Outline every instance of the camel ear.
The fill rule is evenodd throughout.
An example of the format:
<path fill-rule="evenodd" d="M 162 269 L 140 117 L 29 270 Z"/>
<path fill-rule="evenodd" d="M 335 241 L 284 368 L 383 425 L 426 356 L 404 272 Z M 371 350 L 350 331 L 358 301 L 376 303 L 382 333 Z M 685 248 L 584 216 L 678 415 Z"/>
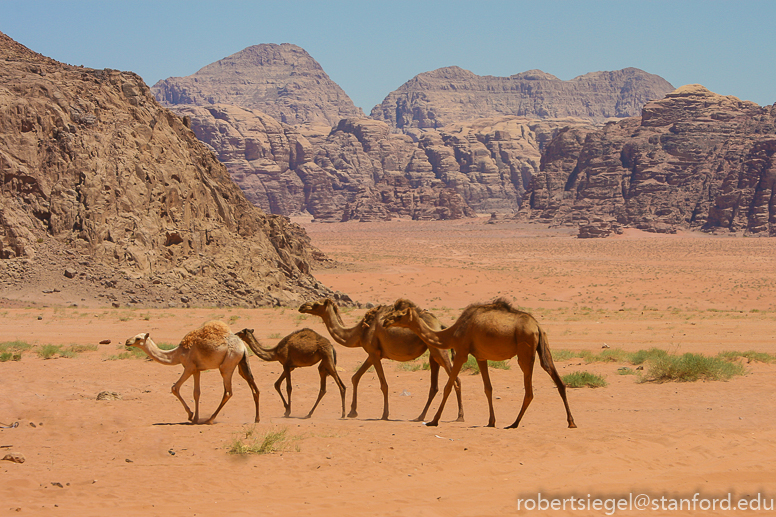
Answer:
<path fill-rule="evenodd" d="M 143 336 L 143 341 L 146 341 L 150 336 L 150 334 L 148 333 L 144 333 Z"/>
<path fill-rule="evenodd" d="M 246 331 L 252 334 L 254 333 L 254 329 L 246 329 Z"/>

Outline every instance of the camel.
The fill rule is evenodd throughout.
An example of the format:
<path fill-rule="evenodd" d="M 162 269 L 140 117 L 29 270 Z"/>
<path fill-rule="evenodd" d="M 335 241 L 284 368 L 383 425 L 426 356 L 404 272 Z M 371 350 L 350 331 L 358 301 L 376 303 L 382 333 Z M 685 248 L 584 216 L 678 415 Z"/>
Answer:
<path fill-rule="evenodd" d="M 170 351 L 161 350 L 150 338 L 149 333 L 142 333 L 126 340 L 125 347 L 139 347 L 154 361 L 167 365 L 183 364 L 184 372 L 170 390 L 180 401 L 187 413 L 189 421 L 195 424 L 199 423 L 200 371 L 218 368 L 223 378 L 224 392 L 220 405 L 204 424 L 212 424 L 217 415 L 232 395 L 232 376 L 237 366 L 240 374 L 246 380 L 251 389 L 255 405 L 255 422 L 259 422 L 259 390 L 256 385 L 249 365 L 247 349 L 241 339 L 232 333 L 225 323 L 218 321 L 209 321 L 201 327 L 186 334 L 178 346 Z M 192 374 L 194 378 L 194 393 L 195 409 L 193 413 L 180 394 L 180 387 Z"/>
<path fill-rule="evenodd" d="M 438 379 L 440 365 L 450 376 L 452 366 L 449 356 L 435 348 L 429 347 L 412 332 L 401 328 L 385 329 L 381 323 L 382 316 L 394 306 L 380 306 L 369 310 L 360 322 L 353 327 L 345 328 L 336 305 L 331 299 L 323 299 L 315 302 L 308 302 L 299 307 L 299 312 L 315 315 L 321 317 L 331 336 L 337 343 L 350 348 L 363 347 L 369 356 L 352 377 L 353 393 L 351 409 L 347 416 L 351 418 L 357 417 L 357 390 L 360 379 L 370 366 L 374 366 L 379 379 L 384 401 L 382 420 L 387 420 L 389 415 L 388 386 L 380 360 L 387 359 L 403 362 L 414 360 L 428 350 L 430 354 L 429 362 L 431 375 L 428 399 L 420 415 L 412 421 L 423 421 L 431 403 L 438 390 Z M 458 421 L 463 421 L 464 416 L 460 384 L 460 380 L 456 380 L 454 384 L 458 401 Z M 422 310 L 421 316 L 430 328 L 441 329 L 441 325 L 431 313 Z"/>
<path fill-rule="evenodd" d="M 506 428 L 516 428 L 533 398 L 532 385 L 532 376 L 535 357 L 537 353 L 542 367 L 551 376 L 557 387 L 565 406 L 569 428 L 576 428 L 567 400 L 565 387 L 554 366 L 546 334 L 531 314 L 514 309 L 505 299 L 498 299 L 489 304 L 474 304 L 466 308 L 452 326 L 440 331 L 430 327 L 413 306 L 405 307 L 397 301 L 393 311 L 384 317 L 383 326 L 390 328 L 396 326 L 411 329 L 431 348 L 455 350 L 455 358 L 449 380 L 445 387 L 441 404 L 433 420 L 425 425 L 437 426 L 452 385 L 470 354 L 476 359 L 479 366 L 490 411 L 488 427 L 495 427 L 495 416 L 492 400 L 492 388 L 488 371 L 487 360 L 501 361 L 516 356 L 524 377 L 525 394 L 522 406 L 515 422 Z"/>
<path fill-rule="evenodd" d="M 312 366 L 320 362 L 318 369 L 321 381 L 317 400 L 305 418 L 310 418 L 319 403 L 326 392 L 326 375 L 332 376 L 340 391 L 342 402 L 342 411 L 341 418 L 345 418 L 345 395 L 346 389 L 336 370 L 336 353 L 330 341 L 316 332 L 308 328 L 298 330 L 285 337 L 273 348 L 263 348 L 255 337 L 252 329 L 245 328 L 236 334 L 242 339 L 259 358 L 265 361 L 279 361 L 283 367 L 283 371 L 274 386 L 283 401 L 285 412 L 284 416 L 289 417 L 291 410 L 291 371 L 298 367 Z M 285 399 L 281 391 L 281 384 L 285 378 L 288 400 Z"/>

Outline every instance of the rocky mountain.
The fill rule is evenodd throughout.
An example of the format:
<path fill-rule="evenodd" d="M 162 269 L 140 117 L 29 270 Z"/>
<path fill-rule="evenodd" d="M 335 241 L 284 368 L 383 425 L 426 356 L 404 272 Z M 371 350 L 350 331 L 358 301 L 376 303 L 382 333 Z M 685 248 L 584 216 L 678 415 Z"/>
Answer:
<path fill-rule="evenodd" d="M 660 99 L 674 88 L 662 78 L 635 68 L 604 72 L 593 72 L 565 81 L 539 70 L 532 70 L 507 77 L 480 76 L 455 66 L 419 74 L 386 97 L 381 104 L 372 109 L 371 118 L 384 121 L 395 128 L 439 128 L 461 121 L 502 116 L 514 116 L 543 119 L 573 117 L 601 123 L 611 118 L 621 118 L 639 115 L 641 109 L 648 101 Z"/>
<path fill-rule="evenodd" d="M 328 77 L 320 65 L 303 49 L 295 45 L 284 43 L 255 45 L 206 66 L 191 76 L 183 77 L 173 77 L 157 82 L 151 89 L 156 98 L 163 106 L 170 107 L 181 105 L 205 106 L 216 104 L 235 105 L 265 113 L 283 123 L 291 125 L 304 124 L 335 126 L 342 118 L 363 116 L 361 109 L 356 107 L 344 91 Z"/>
<path fill-rule="evenodd" d="M 748 234 L 776 236 L 776 168 L 773 163 L 776 150 L 776 105 L 763 107 L 731 96 L 718 95 L 699 85 L 686 85 L 660 99 L 647 103 L 640 116 L 609 123 L 594 131 L 572 129 L 561 131 L 548 145 L 521 215 L 532 220 L 561 224 L 578 225 L 604 235 L 621 224 L 656 232 L 673 232 L 681 228 L 734 231 L 742 231 Z"/>
<path fill-rule="evenodd" d="M 21 299 L 32 290 L 42 289 L 77 303 L 89 296 L 118 305 L 129 303 L 152 306 L 185 305 L 261 305 L 294 304 L 306 297 L 332 294 L 310 275 L 310 264 L 323 258 L 311 244 L 304 230 L 281 216 L 268 215 L 251 204 L 231 179 L 226 169 L 178 116 L 158 104 L 143 81 L 134 73 L 69 66 L 39 55 L 0 33 L 0 196 L 0 296 Z"/>
<path fill-rule="evenodd" d="M 416 219 L 447 219 L 471 216 L 478 212 L 513 212 L 519 209 L 532 177 L 539 172 L 542 150 L 558 131 L 568 127 L 594 129 L 587 121 L 572 119 L 539 121 L 513 117 L 483 119 L 438 130 L 417 131 L 411 134 L 396 133 L 384 122 L 361 118 L 344 119 L 328 133 L 285 125 L 262 113 L 230 105 L 213 105 L 205 107 L 177 107 L 175 111 L 189 119 L 196 135 L 211 146 L 250 200 L 267 211 L 286 214 L 309 213 L 318 221 L 360 220 L 365 221 L 404 217 Z"/>

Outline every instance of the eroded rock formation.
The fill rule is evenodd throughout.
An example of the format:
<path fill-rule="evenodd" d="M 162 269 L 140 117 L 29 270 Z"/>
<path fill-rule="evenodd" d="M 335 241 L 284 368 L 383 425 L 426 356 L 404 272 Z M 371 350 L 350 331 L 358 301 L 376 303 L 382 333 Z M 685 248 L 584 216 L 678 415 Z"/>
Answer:
<path fill-rule="evenodd" d="M 600 123 L 610 118 L 621 118 L 639 115 L 642 107 L 648 101 L 661 98 L 674 87 L 660 77 L 634 68 L 605 72 L 593 72 L 565 81 L 539 70 L 532 70 L 507 77 L 479 76 L 467 70 L 453 66 L 419 74 L 386 97 L 382 103 L 371 110 L 371 117 L 386 122 L 395 128 L 439 128 L 461 121 L 502 116 L 514 116 L 543 119 L 573 117 Z"/>
<path fill-rule="evenodd" d="M 178 116 L 159 106 L 142 80 L 133 73 L 68 66 L 35 53 L 0 33 L 0 181 L 2 200 L 0 215 L 0 264 L 2 271 L 0 289 L 5 296 L 16 295 L 54 274 L 58 282 L 67 267 L 67 284 L 113 303 L 221 305 L 256 305 L 296 303 L 304 297 L 331 293 L 309 274 L 310 263 L 323 257 L 311 245 L 305 231 L 282 216 L 268 216 L 250 203 L 231 179 L 226 169 Z"/>
<path fill-rule="evenodd" d="M 681 228 L 740 231 L 752 234 L 776 236 L 776 209 L 774 155 L 776 151 L 776 105 L 763 107 L 731 96 L 718 95 L 699 85 L 686 85 L 643 107 L 642 115 L 611 123 L 596 131 L 563 131 L 549 144 L 524 211 L 533 219 L 562 224 L 614 223 L 657 232 L 673 232 Z"/>

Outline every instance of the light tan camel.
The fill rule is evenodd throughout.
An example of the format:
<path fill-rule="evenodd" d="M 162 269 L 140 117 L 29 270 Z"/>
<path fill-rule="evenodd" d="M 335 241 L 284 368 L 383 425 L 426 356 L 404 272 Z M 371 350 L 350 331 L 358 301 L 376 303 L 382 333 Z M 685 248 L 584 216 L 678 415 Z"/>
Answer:
<path fill-rule="evenodd" d="M 255 404 L 255 422 L 259 422 L 259 390 L 256 385 L 248 361 L 247 350 L 242 340 L 232 333 L 225 323 L 218 321 L 209 321 L 201 327 L 186 334 L 178 346 L 170 351 L 161 350 L 150 338 L 149 333 L 142 333 L 126 340 L 125 347 L 139 347 L 154 361 L 167 365 L 183 364 L 184 372 L 172 388 L 172 393 L 180 400 L 188 415 L 188 420 L 195 424 L 199 422 L 200 376 L 201 371 L 218 368 L 223 378 L 224 392 L 220 405 L 204 424 L 212 424 L 216 416 L 232 395 L 232 377 L 235 368 L 239 366 L 239 373 L 247 382 L 251 389 Z M 193 413 L 180 394 L 180 387 L 192 374 L 194 378 L 194 393 L 195 409 Z"/>
<path fill-rule="evenodd" d="M 516 428 L 533 398 L 532 385 L 532 376 L 535 357 L 538 352 L 541 367 L 551 376 L 557 387 L 565 406 L 569 428 L 576 427 L 568 405 L 565 387 L 554 366 L 546 335 L 537 322 L 530 314 L 512 308 L 508 301 L 500 298 L 489 304 L 475 304 L 467 307 L 452 326 L 444 330 L 438 331 L 427 325 L 413 307 L 404 308 L 398 301 L 394 310 L 384 318 L 383 325 L 390 328 L 397 326 L 410 329 L 425 341 L 430 348 L 453 349 L 455 353 L 451 376 L 445 387 L 441 404 L 433 420 L 426 425 L 437 426 L 452 385 L 470 354 L 475 357 L 479 366 L 490 411 L 488 427 L 495 427 L 495 417 L 492 400 L 492 388 L 488 371 L 487 360 L 501 361 L 516 356 L 524 377 L 525 394 L 522 406 L 516 421 L 506 428 Z"/>
<path fill-rule="evenodd" d="M 450 375 L 452 366 L 448 355 L 434 348 L 429 347 L 411 331 L 399 328 L 385 329 L 381 322 L 382 316 L 394 306 L 380 306 L 369 310 L 359 323 L 349 328 L 345 328 L 336 305 L 331 299 L 324 299 L 306 303 L 299 307 L 299 312 L 315 315 L 321 317 L 331 336 L 337 343 L 350 348 L 363 347 L 369 356 L 352 377 L 353 395 L 351 409 L 347 417 L 357 417 L 357 390 L 360 379 L 370 366 L 374 366 L 380 382 L 380 386 L 384 397 L 384 407 L 381 419 L 387 420 L 389 415 L 388 386 L 380 360 L 387 359 L 403 362 L 414 360 L 428 350 L 430 354 L 429 362 L 431 375 L 428 399 L 421 413 L 414 421 L 423 421 L 431 403 L 438 390 L 438 380 L 440 365 Z M 464 416 L 460 384 L 460 380 L 456 380 L 454 385 L 458 401 L 458 421 L 463 421 Z M 433 315 L 426 311 L 421 311 L 421 316 L 430 328 L 441 329 L 441 325 Z"/>
<path fill-rule="evenodd" d="M 252 329 L 245 328 L 236 334 L 242 339 L 259 358 L 265 361 L 279 361 L 283 367 L 283 372 L 273 386 L 280 395 L 285 408 L 285 417 L 289 417 L 291 410 L 291 371 L 298 367 L 313 366 L 319 362 L 320 388 L 317 400 L 305 418 L 310 418 L 319 403 L 326 392 L 326 375 L 332 376 L 340 391 L 342 402 L 342 411 L 341 418 L 345 418 L 345 395 L 346 389 L 336 370 L 336 353 L 330 341 L 316 332 L 308 328 L 298 330 L 285 337 L 274 348 L 263 348 L 255 337 Z M 288 400 L 285 399 L 281 391 L 281 383 L 285 378 Z"/>

